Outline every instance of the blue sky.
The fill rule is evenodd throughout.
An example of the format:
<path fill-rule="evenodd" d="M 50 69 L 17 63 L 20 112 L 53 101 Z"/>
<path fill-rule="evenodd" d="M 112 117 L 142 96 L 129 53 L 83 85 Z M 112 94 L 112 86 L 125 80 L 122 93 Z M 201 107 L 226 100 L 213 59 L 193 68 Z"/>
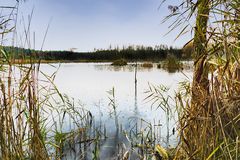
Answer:
<path fill-rule="evenodd" d="M 181 47 L 190 39 L 190 35 L 182 37 L 178 40 L 174 41 L 180 29 L 173 32 L 165 36 L 169 29 L 168 28 L 170 22 L 162 24 L 163 18 L 171 12 L 167 9 L 167 5 L 179 3 L 179 0 L 169 0 L 158 10 L 161 0 L 29 0 L 21 5 L 19 12 L 19 17 L 25 17 L 25 21 L 33 8 L 33 18 L 31 22 L 31 34 L 35 31 L 35 48 L 40 49 L 48 23 L 50 22 L 50 26 L 43 49 L 46 50 L 68 50 L 71 48 L 77 48 L 78 51 L 91 51 L 95 48 L 108 48 L 110 44 L 113 46 L 119 45 L 120 46 L 133 44 L 136 45 L 148 45 L 152 46 L 160 44 L 164 44 Z"/>

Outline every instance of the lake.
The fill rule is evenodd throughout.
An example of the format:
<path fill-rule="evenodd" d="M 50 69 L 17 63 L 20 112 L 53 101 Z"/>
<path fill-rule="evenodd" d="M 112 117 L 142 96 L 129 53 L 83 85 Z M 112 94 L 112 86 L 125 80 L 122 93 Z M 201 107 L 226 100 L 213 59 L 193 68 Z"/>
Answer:
<path fill-rule="evenodd" d="M 108 63 L 61 63 L 54 81 L 60 92 L 72 97 L 75 101 L 79 101 L 86 109 L 90 111 L 95 120 L 96 126 L 99 123 L 103 124 L 106 128 L 108 137 L 115 138 L 116 126 L 116 117 L 112 116 L 113 110 L 109 105 L 111 96 L 107 91 L 114 89 L 116 108 L 116 114 L 118 123 L 121 125 L 121 130 L 130 130 L 136 121 L 142 121 L 151 123 L 157 126 L 162 126 L 157 128 L 159 134 L 158 143 L 164 146 L 174 146 L 178 143 L 177 135 L 171 132 L 176 128 L 176 122 L 177 118 L 174 112 L 174 103 L 170 100 L 169 102 L 172 106 L 173 117 L 170 118 L 169 125 L 169 133 L 167 132 L 166 113 L 161 108 L 157 108 L 157 104 L 152 106 L 148 99 L 146 100 L 149 94 L 145 92 L 149 90 L 149 85 L 163 85 L 170 88 L 166 95 L 166 96 L 171 95 L 174 99 L 174 94 L 178 89 L 178 83 L 187 80 L 191 80 L 192 74 L 192 70 L 188 69 L 181 72 L 170 73 L 162 69 L 158 69 L 155 63 L 153 68 L 145 68 L 138 64 L 136 68 L 136 64 L 129 64 L 126 66 L 113 66 Z M 52 64 L 52 66 L 47 64 L 41 64 L 41 71 L 50 74 L 57 70 L 53 66 L 58 67 L 60 64 Z M 103 155 L 109 154 L 109 158 L 113 153 L 109 153 L 110 147 L 114 148 L 116 144 L 111 142 L 106 142 L 108 149 L 104 149 L 104 144 L 101 150 Z M 65 130 L 71 130 L 69 123 L 65 123 Z M 135 69 L 137 69 L 136 78 L 138 83 L 135 83 Z M 120 139 L 116 140 L 124 142 L 127 140 Z"/>

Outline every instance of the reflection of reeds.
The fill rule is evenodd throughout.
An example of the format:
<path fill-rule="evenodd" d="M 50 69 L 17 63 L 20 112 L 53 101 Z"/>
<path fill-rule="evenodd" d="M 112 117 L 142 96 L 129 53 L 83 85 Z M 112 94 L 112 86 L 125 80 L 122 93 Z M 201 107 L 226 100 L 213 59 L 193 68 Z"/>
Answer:
<path fill-rule="evenodd" d="M 165 112 L 166 116 L 167 135 L 167 139 L 166 144 L 168 147 L 169 143 L 169 139 L 170 133 L 169 124 L 171 116 L 173 116 L 171 112 L 171 108 L 170 103 L 171 98 L 168 94 L 169 88 L 166 87 L 161 85 L 159 86 L 157 86 L 149 85 L 149 90 L 146 92 L 148 95 L 146 99 L 147 100 L 151 101 L 152 104 L 150 105 L 152 106 L 156 105 L 158 107 L 156 108 L 160 108 Z"/>
<path fill-rule="evenodd" d="M 73 100 L 59 92 L 53 81 L 56 75 L 55 73 L 49 76 L 39 70 L 40 64 L 35 54 L 28 53 L 28 64 L 23 63 L 27 61 L 23 58 L 17 60 L 17 64 L 11 51 L 0 47 L 0 54 L 1 58 L 0 69 L 0 158 L 5 160 L 26 159 L 61 159 L 67 156 L 70 150 L 83 159 L 91 158 L 96 159 L 100 159 L 101 142 L 107 139 L 107 128 L 100 123 L 100 127 L 96 125 L 92 113 L 86 110 L 80 105 L 76 105 Z M 231 25 L 237 23 L 236 19 L 239 19 L 239 4 L 229 0 L 230 6 L 236 13 L 227 14 L 222 22 L 224 33 L 209 33 L 212 41 L 217 43 L 210 47 L 199 45 L 205 51 L 209 50 L 212 55 L 205 55 L 208 59 L 204 62 L 209 68 L 209 72 L 203 74 L 209 76 L 209 89 L 207 94 L 201 92 L 201 88 L 197 84 L 191 87 L 187 84 L 182 83 L 183 90 L 176 95 L 176 107 L 178 112 L 179 120 L 178 125 L 180 140 L 179 145 L 173 152 L 175 157 L 179 159 L 239 159 L 239 150 L 240 118 L 239 114 L 240 102 L 239 94 L 240 90 L 240 82 L 239 51 L 239 25 Z M 109 92 L 110 98 L 110 105 L 113 110 L 113 115 L 115 120 L 116 130 L 115 139 L 114 143 L 118 158 L 128 159 L 135 153 L 135 157 L 142 159 L 148 159 L 153 157 L 153 156 L 166 159 L 171 158 L 165 149 L 159 145 L 161 137 L 160 123 L 153 124 L 142 119 L 134 124 L 130 130 L 125 132 L 126 139 L 131 143 L 131 148 L 126 148 L 119 143 L 120 135 L 123 130 L 118 120 L 114 88 Z M 171 114 L 171 110 L 169 101 L 171 97 L 165 94 L 169 90 L 162 86 L 158 87 L 150 86 L 147 99 L 151 100 L 153 104 L 158 104 L 166 113 L 167 137 L 166 144 L 168 147 L 169 141 L 169 122 Z M 168 69 L 177 68 L 181 67 L 180 63 L 171 56 L 166 63 Z M 25 38 L 24 43 L 30 45 L 29 39 L 29 33 L 30 21 L 25 31 Z M 2 37 L 9 32 L 13 31 L 14 26 L 9 28 L 3 28 Z M 3 19 L 0 26 L 8 26 L 10 19 Z M 148 68 L 152 68 L 154 64 L 146 63 L 141 66 Z M 10 17 L 14 15 L 16 7 L 8 7 L 8 9 L 12 9 Z M 68 131 L 65 127 L 67 120 L 72 126 Z M 197 90 L 198 95 L 192 94 L 193 89 Z M 199 70 L 196 70 L 195 77 L 199 77 Z M 40 75 L 44 76 L 44 82 L 39 79 Z M 193 98 L 198 102 L 196 103 L 190 103 Z M 200 71 L 207 66 L 200 66 Z M 227 39 L 228 35 L 234 36 Z M 48 122 L 49 116 L 52 119 Z M 234 15 L 234 20 L 230 16 Z M 233 32 L 228 33 L 228 30 Z"/>
<path fill-rule="evenodd" d="M 117 108 L 115 96 L 115 90 L 113 86 L 112 90 L 108 91 L 109 97 L 110 102 L 109 103 L 108 105 L 113 109 L 113 114 L 115 121 L 115 125 L 118 133 L 119 128 L 119 125 L 117 112 Z"/>
<path fill-rule="evenodd" d="M 29 51 L 27 61 L 25 58 L 26 53 L 23 52 L 22 59 L 15 59 L 11 51 L 1 47 L 0 56 L 1 56 L 0 69 L 0 102 L 1 106 L 0 115 L 0 159 L 8 160 L 23 159 L 61 159 L 73 156 L 78 157 L 82 159 L 86 159 L 90 157 L 94 159 L 99 159 L 101 148 L 101 142 L 107 139 L 107 130 L 105 126 L 100 123 L 100 127 L 96 125 L 92 113 L 84 109 L 83 105 L 78 105 L 66 95 L 62 94 L 54 84 L 54 79 L 56 76 L 56 71 L 52 75 L 48 75 L 40 71 L 40 60 L 36 58 L 37 53 Z M 114 88 L 110 94 L 110 105 L 112 108 L 116 126 L 116 145 L 118 157 L 129 157 L 129 153 L 123 144 L 120 144 L 119 139 L 122 128 L 118 121 L 117 108 L 115 100 L 115 92 Z M 30 21 L 26 30 L 24 31 L 27 45 L 30 45 L 29 35 L 30 31 Z M 43 76 L 43 79 L 38 78 Z"/>

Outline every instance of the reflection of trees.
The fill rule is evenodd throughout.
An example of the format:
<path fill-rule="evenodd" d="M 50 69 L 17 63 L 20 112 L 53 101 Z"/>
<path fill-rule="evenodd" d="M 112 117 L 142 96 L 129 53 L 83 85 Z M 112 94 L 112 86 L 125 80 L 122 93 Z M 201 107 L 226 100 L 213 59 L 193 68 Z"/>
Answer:
<path fill-rule="evenodd" d="M 135 64 L 129 64 L 125 66 L 115 66 L 108 64 L 97 64 L 93 66 L 95 67 L 94 68 L 99 71 L 104 71 L 104 70 L 108 71 L 121 72 L 134 72 L 135 68 Z M 189 62 L 184 62 L 182 68 L 172 67 L 163 67 L 159 68 L 159 71 L 166 71 L 170 73 L 182 72 L 180 71 L 185 70 L 192 70 L 192 66 L 193 64 Z M 143 68 L 141 63 L 139 64 L 137 64 L 137 68 L 138 72 L 149 72 L 155 70 L 153 69 L 157 69 L 157 64 L 154 64 L 152 68 L 144 67 Z"/>
<path fill-rule="evenodd" d="M 121 71 L 126 72 L 134 72 L 135 68 L 135 64 L 129 64 L 125 66 L 115 66 L 108 64 L 96 64 L 98 65 L 94 65 L 94 68 L 97 70 L 101 71 L 105 70 L 119 72 Z M 141 64 L 139 64 L 137 65 L 138 71 L 152 71 L 153 69 L 154 68 L 150 68 L 142 67 Z"/>

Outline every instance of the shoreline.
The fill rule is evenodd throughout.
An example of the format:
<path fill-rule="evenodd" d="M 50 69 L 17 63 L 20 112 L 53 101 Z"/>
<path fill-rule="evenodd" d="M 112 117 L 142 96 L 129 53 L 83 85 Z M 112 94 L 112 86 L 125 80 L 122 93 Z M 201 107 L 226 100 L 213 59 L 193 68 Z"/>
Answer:
<path fill-rule="evenodd" d="M 14 59 L 12 60 L 10 60 L 11 64 L 29 64 L 33 63 L 35 64 L 40 62 L 41 64 L 54 63 L 111 63 L 115 61 L 116 60 L 32 60 L 32 61 L 28 59 L 29 60 Z M 159 61 L 153 60 L 155 61 L 151 60 L 138 60 L 134 61 L 126 60 L 128 64 L 129 63 L 137 63 L 135 62 L 140 63 L 160 63 L 165 61 L 165 59 L 161 59 L 163 60 L 157 60 Z M 179 59 L 180 62 L 192 62 L 192 59 Z M 9 62 L 4 62 L 4 64 L 6 64 Z"/>

